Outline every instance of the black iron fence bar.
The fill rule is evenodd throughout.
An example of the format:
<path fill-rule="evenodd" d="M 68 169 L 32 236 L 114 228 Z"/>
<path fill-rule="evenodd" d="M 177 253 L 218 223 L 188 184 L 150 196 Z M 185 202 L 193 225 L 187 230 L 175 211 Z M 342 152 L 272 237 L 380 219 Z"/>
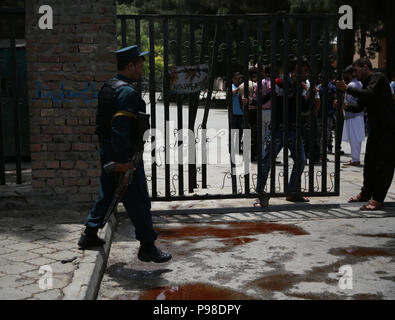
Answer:
<path fill-rule="evenodd" d="M 5 163 L 4 144 L 3 122 L 2 107 L 2 86 L 0 85 L 0 185 L 5 185 Z M 2 83 L 2 78 L 0 73 L 0 84 Z"/>
<path fill-rule="evenodd" d="M 244 63 L 243 63 L 243 67 L 244 67 L 244 97 L 249 99 L 247 102 L 244 108 L 244 119 L 245 119 L 245 121 L 244 124 L 246 125 L 244 126 L 245 128 L 250 128 L 250 139 L 252 139 L 252 130 L 253 130 L 253 128 L 250 128 L 250 109 L 249 109 L 249 103 L 251 98 L 252 99 L 252 97 L 249 96 L 249 22 L 248 19 L 246 19 L 244 21 L 243 41 L 244 41 Z M 245 174 L 244 177 L 245 177 L 245 194 L 249 194 L 250 192 L 249 168 L 250 168 L 250 161 L 246 161 L 244 162 Z M 251 141 L 250 148 L 247 148 L 248 159 L 251 159 L 252 156 L 252 153 L 251 152 L 252 140 L 250 140 Z M 244 158 L 246 155 L 243 147 Z M 244 138 L 243 138 L 243 141 L 244 141 Z"/>
<path fill-rule="evenodd" d="M 229 139 L 229 146 L 231 165 L 232 192 L 232 194 L 237 194 L 237 182 L 235 168 L 235 155 L 237 151 L 238 153 L 238 148 L 234 147 L 232 151 L 232 145 L 240 147 L 235 141 L 237 137 L 234 137 L 231 132 L 232 128 L 233 112 L 233 105 L 232 82 L 232 76 L 233 78 L 232 69 L 232 54 L 233 52 L 231 34 L 231 27 L 230 23 L 226 23 L 226 46 L 227 80 L 227 92 L 226 97 L 228 109 L 228 117 Z M 217 52 L 215 52 L 213 58 L 213 63 L 216 58 Z M 220 31 L 217 24 L 216 38 L 218 34 L 217 31 Z M 216 42 L 217 44 L 217 37 Z"/>
<path fill-rule="evenodd" d="M 140 19 L 136 19 L 135 22 L 135 27 L 136 41 L 136 45 L 138 45 L 140 49 L 141 47 L 141 38 L 140 23 Z M 137 82 L 137 91 L 141 98 L 142 95 L 142 81 L 141 77 L 140 77 Z"/>
<path fill-rule="evenodd" d="M 206 21 L 204 21 L 202 27 L 202 34 L 201 47 L 199 60 L 202 65 L 204 62 L 204 57 L 206 52 L 207 44 L 207 40 L 208 22 Z"/>
<path fill-rule="evenodd" d="M 21 154 L 21 142 L 20 119 L 20 113 L 19 109 L 20 105 L 20 92 L 17 69 L 16 48 L 15 20 L 11 20 L 11 37 L 10 41 L 11 59 L 11 64 L 13 67 L 13 72 L 14 98 L 15 107 L 14 111 L 15 145 L 16 167 L 17 184 L 22 184 L 22 176 L 21 161 L 22 163 Z"/>
<path fill-rule="evenodd" d="M 325 43 L 324 44 L 324 55 L 323 59 L 324 63 L 324 77 L 323 75 L 324 81 L 323 87 L 324 93 L 324 101 L 322 113 L 322 191 L 325 192 L 327 188 L 327 144 L 328 138 L 327 131 L 328 123 L 327 118 L 328 120 L 329 95 L 328 89 L 329 81 L 329 73 L 328 69 L 329 63 L 329 23 L 328 19 L 324 19 L 324 30 L 325 34 L 324 39 Z"/>
<path fill-rule="evenodd" d="M 151 113 L 151 128 L 154 133 L 156 129 L 156 99 L 155 76 L 155 59 L 154 54 L 155 56 L 154 35 L 154 25 L 153 21 L 149 21 L 149 41 L 150 45 L 149 64 L 150 71 L 149 80 L 150 99 Z M 152 197 L 155 198 L 157 197 L 157 174 L 156 151 L 156 146 L 152 150 L 152 160 L 153 158 L 152 167 Z M 151 141 L 155 146 L 157 142 L 155 135 L 153 135 Z"/>
<path fill-rule="evenodd" d="M 202 188 L 205 189 L 207 188 L 207 161 L 206 136 L 206 132 L 205 134 L 202 130 L 202 139 L 201 143 L 202 153 Z M 200 63 L 201 65 L 204 61 L 204 56 L 206 51 L 207 45 L 206 46 L 207 41 L 207 37 L 208 25 L 207 21 L 204 21 L 202 28 L 202 39 L 200 57 Z M 197 104 L 199 101 L 199 95 L 197 98 Z M 206 103 L 207 103 L 208 95 L 207 95 L 206 99 Z"/>
<path fill-rule="evenodd" d="M 310 83 L 310 103 L 309 126 L 309 191 L 314 193 L 314 146 L 313 148 L 315 138 L 314 134 L 314 130 L 315 126 L 314 124 L 317 120 L 315 114 L 316 107 L 315 102 L 315 96 L 316 94 L 315 89 L 317 85 L 317 60 L 316 56 L 317 52 L 317 20 L 313 19 L 311 26 L 311 50 L 310 59 L 311 69 L 310 76 L 311 74 Z"/>
<path fill-rule="evenodd" d="M 204 62 L 204 55 L 206 51 L 207 33 L 207 21 L 205 21 L 202 26 L 202 30 L 200 47 L 199 60 L 198 59 L 199 64 L 203 64 Z M 195 124 L 196 120 L 200 97 L 200 92 L 193 94 L 193 107 L 194 113 L 193 124 L 193 128 L 195 128 Z M 202 176 L 202 189 L 207 188 L 207 170 L 205 172 L 201 172 Z M 197 186 L 196 167 L 196 163 L 194 167 L 195 169 L 195 189 Z M 195 150 L 195 160 L 197 155 L 196 154 L 196 147 Z M 203 184 L 203 180 L 205 181 L 205 184 Z M 194 53 L 192 52 L 191 52 L 191 56 Z M 204 178 L 203 177 L 203 175 L 206 175 Z M 191 27 L 192 29 L 192 25 L 191 23 Z M 191 57 L 192 60 L 192 56 Z"/>
<path fill-rule="evenodd" d="M 168 43 L 168 19 L 163 19 L 163 51 L 164 65 L 163 74 L 164 72 L 163 81 L 163 98 L 164 108 L 165 130 L 165 192 L 166 196 L 170 196 L 170 155 L 169 150 L 170 152 L 169 129 L 170 131 L 169 124 L 169 105 L 170 107 L 169 98 L 169 91 L 170 87 L 169 82 L 169 71 L 168 64 L 169 66 Z"/>
<path fill-rule="evenodd" d="M 196 158 L 196 146 L 195 139 L 194 135 L 188 135 L 188 147 L 189 145 L 188 154 L 189 163 L 188 168 L 189 188 L 189 192 L 192 193 L 197 186 Z M 195 110 L 195 94 L 191 93 L 189 95 L 188 124 L 189 132 L 195 132 L 194 127 L 197 108 L 197 104 Z M 190 65 L 194 65 L 195 43 L 195 30 L 194 25 L 192 20 L 189 25 L 190 30 L 189 53 L 189 61 Z"/>
<path fill-rule="evenodd" d="M 209 70 L 208 92 L 207 95 L 205 103 L 205 108 L 202 123 L 202 129 L 207 129 L 207 124 L 210 107 L 213 89 L 215 71 L 217 55 L 218 55 L 218 50 L 219 36 L 221 32 L 222 28 L 222 26 L 221 22 L 217 22 L 216 24 L 214 36 L 214 43 L 213 50 L 210 62 L 211 64 Z M 206 139 L 202 141 L 206 142 Z"/>
<path fill-rule="evenodd" d="M 182 133 L 183 125 L 183 113 L 182 96 L 177 93 L 177 117 L 178 139 L 178 192 L 180 196 L 184 196 L 184 185 L 183 152 L 183 137 Z M 177 18 L 177 25 L 176 23 L 177 33 L 177 45 L 176 60 L 177 66 L 182 66 L 182 44 L 181 46 L 182 38 L 182 27 L 181 20 Z"/>
<path fill-rule="evenodd" d="M 182 196 L 160 197 L 152 198 L 151 201 L 171 201 L 190 200 L 194 200 L 225 199 L 246 199 L 257 198 L 259 194 L 253 193 L 248 194 L 242 193 L 243 194 L 237 193 L 239 194 L 216 194 L 196 195 L 196 194 L 188 196 Z M 334 196 L 334 193 L 330 192 L 304 192 L 303 195 L 307 197 L 325 197 Z M 282 193 L 274 193 L 269 196 L 276 198 L 285 197 L 289 194 Z"/>
<path fill-rule="evenodd" d="M 283 137 L 283 157 L 284 187 L 284 191 L 287 195 L 288 191 L 288 180 L 289 176 L 288 165 L 288 124 L 288 109 L 289 79 L 289 51 L 290 53 L 289 42 L 290 37 L 289 34 L 290 28 L 289 21 L 289 17 L 284 17 L 284 41 L 283 64 L 284 71 L 283 82 L 284 91 L 283 94 L 283 130 L 284 128 Z M 275 87 L 272 87 L 271 90 L 272 94 L 275 94 Z M 273 113 L 273 106 L 272 111 Z"/>
<path fill-rule="evenodd" d="M 337 89 L 337 96 L 338 106 L 336 112 L 336 125 L 335 144 L 336 142 L 335 151 L 335 195 L 340 195 L 340 159 L 341 137 L 340 135 L 341 129 L 340 125 L 342 125 L 339 120 L 340 120 L 342 109 L 341 111 L 342 100 L 341 102 L 342 97 L 342 93 Z M 344 35 L 342 30 L 338 28 L 337 39 L 337 79 L 341 81 L 344 66 L 343 65 L 343 37 Z"/>
<path fill-rule="evenodd" d="M 303 147 L 301 133 L 301 120 L 302 104 L 301 106 L 302 98 L 302 66 L 303 44 L 303 20 L 299 19 L 297 21 L 297 75 L 296 105 L 296 165 L 296 192 L 299 194 L 301 191 L 301 152 Z"/>
<path fill-rule="evenodd" d="M 271 20 L 271 38 L 270 42 L 271 46 L 270 58 L 271 64 L 271 88 L 273 94 L 271 94 L 271 119 L 272 129 L 276 126 L 277 108 L 277 104 L 275 90 L 276 86 L 277 68 L 276 54 L 277 48 L 277 22 L 278 24 L 277 16 L 273 16 Z M 275 194 L 276 172 L 275 162 L 276 158 L 276 141 L 278 137 L 275 133 L 279 128 L 271 131 L 270 158 L 270 194 Z M 283 111 L 288 112 L 287 109 Z"/>
<path fill-rule="evenodd" d="M 257 166 L 258 176 L 261 176 L 262 172 L 263 152 L 263 145 L 264 137 L 262 136 L 263 132 L 262 109 L 262 82 L 263 60 L 262 62 L 263 56 L 263 50 L 264 46 L 263 39 L 263 20 L 259 18 L 258 22 L 257 31 L 258 55 L 258 68 L 257 91 L 257 129 L 256 127 L 257 133 L 256 132 L 257 140 Z M 257 190 L 260 195 L 264 192 L 262 186 L 257 186 Z"/>
<path fill-rule="evenodd" d="M 127 19 L 123 18 L 121 20 L 121 34 L 122 42 L 122 46 L 124 49 L 127 45 L 126 32 L 126 20 Z"/>

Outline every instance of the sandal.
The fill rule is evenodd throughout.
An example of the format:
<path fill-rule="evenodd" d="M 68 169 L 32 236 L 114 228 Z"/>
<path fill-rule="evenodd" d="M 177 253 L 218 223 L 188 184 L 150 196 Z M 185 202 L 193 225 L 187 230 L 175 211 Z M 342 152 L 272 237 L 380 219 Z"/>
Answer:
<path fill-rule="evenodd" d="M 384 204 L 374 200 L 370 200 L 367 205 L 362 206 L 360 209 L 362 211 L 374 211 L 381 210 Z"/>
<path fill-rule="evenodd" d="M 359 162 L 353 162 L 349 161 L 345 163 L 344 162 L 343 167 L 355 166 L 356 167 L 361 167 L 361 163 Z"/>
<path fill-rule="evenodd" d="M 367 198 L 362 195 L 362 193 L 358 194 L 357 196 L 350 198 L 348 202 L 350 203 L 357 202 L 366 202 L 370 200 L 370 199 Z"/>
<path fill-rule="evenodd" d="M 253 207 L 254 206 L 256 208 L 261 208 L 268 207 L 269 203 L 269 198 L 264 197 L 259 199 L 258 200 L 258 201 L 254 203 Z"/>

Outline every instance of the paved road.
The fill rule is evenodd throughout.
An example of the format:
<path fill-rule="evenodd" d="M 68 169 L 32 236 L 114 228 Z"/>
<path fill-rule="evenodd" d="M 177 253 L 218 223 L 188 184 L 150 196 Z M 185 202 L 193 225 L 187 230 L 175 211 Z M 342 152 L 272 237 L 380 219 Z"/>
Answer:
<path fill-rule="evenodd" d="M 392 203 L 382 211 L 374 213 L 362 213 L 357 205 L 346 205 L 348 198 L 358 193 L 362 182 L 362 167 L 341 168 L 341 197 L 312 198 L 310 204 L 303 206 L 291 205 L 280 198 L 271 199 L 269 208 L 259 211 L 253 209 L 251 199 L 234 200 L 182 201 L 167 203 L 153 203 L 154 224 L 159 233 L 158 245 L 174 255 L 170 262 L 160 265 L 139 262 L 137 258 L 138 243 L 134 238 L 133 227 L 124 213 L 120 215 L 120 220 L 113 242 L 107 268 L 101 286 L 98 299 L 194 299 L 395 299 L 395 207 Z M 225 111 L 216 109 L 211 119 L 217 124 L 223 122 Z M 387 195 L 387 202 L 395 201 L 395 182 Z M 342 143 L 347 156 L 341 158 L 342 163 L 349 160 L 349 144 Z M 223 176 L 222 169 L 217 165 L 210 177 Z M 339 272 L 343 266 L 347 272 L 342 276 Z"/>
<path fill-rule="evenodd" d="M 78 250 L 77 243 L 82 230 L 81 220 L 81 212 L 59 208 L 51 211 L 26 209 L 19 211 L 10 209 L 2 211 L 0 222 L 0 300 L 50 300 L 71 298 L 76 300 L 77 294 L 72 285 L 77 270 L 82 268 L 81 261 L 88 256 L 93 256 L 94 252 Z"/>
<path fill-rule="evenodd" d="M 216 215 L 165 216 L 155 217 L 156 227 L 160 235 L 159 246 L 173 254 L 174 258 L 169 262 L 162 265 L 140 262 L 137 258 L 138 242 L 133 238 L 134 229 L 125 216 L 121 216 L 112 246 L 107 270 L 103 278 L 98 298 L 127 300 L 146 299 L 188 300 L 213 299 L 350 299 L 395 299 L 395 293 L 395 208 L 375 215 L 361 215 L 356 207 L 347 210 L 335 209 L 331 218 L 327 216 L 328 211 L 310 211 L 304 219 L 297 218 L 297 213 L 285 211 L 269 215 L 265 213 Z M 339 271 L 345 266 L 351 266 L 347 273 L 352 279 L 341 282 Z"/>

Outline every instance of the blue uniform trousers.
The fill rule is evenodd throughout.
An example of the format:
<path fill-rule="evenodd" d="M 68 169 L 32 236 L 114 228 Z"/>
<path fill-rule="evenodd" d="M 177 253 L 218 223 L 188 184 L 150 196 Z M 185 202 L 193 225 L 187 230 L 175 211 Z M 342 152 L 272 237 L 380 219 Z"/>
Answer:
<path fill-rule="evenodd" d="M 125 209 L 135 228 L 136 239 L 144 243 L 153 243 L 157 238 L 157 233 L 153 228 L 152 217 L 150 212 L 151 206 L 145 174 L 143 161 L 135 171 L 135 178 L 127 190 L 122 200 Z M 105 214 L 113 198 L 118 182 L 118 174 L 115 173 L 109 174 L 102 170 L 99 187 L 99 196 L 89 214 L 85 223 L 85 227 L 98 228 L 101 224 Z M 109 156 L 111 149 L 111 144 L 106 144 L 100 147 L 100 157 L 102 166 L 110 161 Z"/>

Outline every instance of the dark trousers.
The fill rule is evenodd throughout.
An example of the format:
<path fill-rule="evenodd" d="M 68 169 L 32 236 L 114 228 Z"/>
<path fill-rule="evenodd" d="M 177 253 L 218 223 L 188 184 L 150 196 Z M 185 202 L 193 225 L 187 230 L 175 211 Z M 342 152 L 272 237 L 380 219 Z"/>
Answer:
<path fill-rule="evenodd" d="M 395 136 L 395 129 L 392 129 L 378 133 L 374 132 L 368 137 L 367 141 L 364 165 L 364 174 L 363 172 L 364 180 L 362 190 L 362 195 L 365 197 L 382 203 L 384 200 L 391 185 L 394 173 L 395 161 L 395 150 L 394 146 Z"/>
<path fill-rule="evenodd" d="M 332 139 L 332 135 L 333 119 L 332 115 L 328 115 L 327 122 L 327 140 L 323 142 L 323 127 L 322 120 L 321 118 L 317 119 L 317 136 L 318 156 L 322 156 L 325 147 L 326 148 L 332 150 L 333 150 Z M 344 120 L 343 118 L 343 122 L 344 124 Z M 343 125 L 342 128 L 343 130 Z"/>
<path fill-rule="evenodd" d="M 234 148 L 236 146 L 236 142 L 238 143 L 238 150 L 232 149 L 235 150 L 236 152 L 238 151 L 240 152 L 242 148 L 242 144 L 243 128 L 243 115 L 232 115 L 232 119 L 231 138 L 231 144 Z M 236 141 L 236 136 L 237 132 L 238 134 L 238 141 Z"/>
<path fill-rule="evenodd" d="M 136 239 L 145 243 L 152 243 L 157 239 L 157 234 L 153 228 L 152 217 L 150 212 L 151 206 L 145 174 L 143 161 L 135 171 L 135 177 L 132 183 L 128 188 L 122 200 L 125 209 L 135 228 Z M 105 214 L 114 196 L 118 180 L 118 173 L 108 174 L 102 170 L 99 187 L 99 196 L 87 218 L 85 226 L 93 228 L 98 228 L 101 224 Z M 100 152 L 102 168 L 104 164 L 110 162 L 107 156 L 110 146 L 103 146 Z"/>
<path fill-rule="evenodd" d="M 314 162 L 318 162 L 320 159 L 320 144 L 318 128 L 318 123 L 319 119 L 313 118 L 313 122 L 310 124 L 309 114 L 302 117 L 302 138 L 304 142 L 304 149 L 306 157 L 310 159 L 310 161 Z M 309 138 L 312 131 L 312 139 Z"/>
<path fill-rule="evenodd" d="M 251 157 L 254 162 L 257 158 L 257 137 L 258 131 L 257 124 L 258 126 L 257 119 L 257 109 L 249 109 L 249 128 L 251 131 Z"/>
<path fill-rule="evenodd" d="M 339 121 L 339 134 L 337 136 L 335 141 L 336 145 L 340 145 L 340 151 L 341 149 L 341 145 L 343 132 L 344 124 L 344 116 L 343 112 L 340 112 L 339 120 L 338 118 L 337 121 Z"/>
<path fill-rule="evenodd" d="M 261 170 L 258 173 L 258 193 L 262 193 L 264 192 L 268 176 L 270 170 L 271 158 L 270 148 L 271 138 L 271 130 L 268 130 L 266 138 L 266 146 L 263 152 L 263 157 Z M 287 190 L 289 192 L 298 192 L 297 179 L 297 165 L 296 160 L 297 156 L 296 141 L 296 132 L 293 130 L 288 130 L 288 149 L 291 153 L 291 156 L 294 162 Z M 275 153 L 274 157 L 275 159 L 283 148 L 283 132 L 278 129 L 274 131 L 275 147 Z M 306 159 L 305 155 L 303 141 L 300 144 L 300 162 L 299 166 L 300 170 L 300 175 L 302 175 L 305 165 Z"/>

